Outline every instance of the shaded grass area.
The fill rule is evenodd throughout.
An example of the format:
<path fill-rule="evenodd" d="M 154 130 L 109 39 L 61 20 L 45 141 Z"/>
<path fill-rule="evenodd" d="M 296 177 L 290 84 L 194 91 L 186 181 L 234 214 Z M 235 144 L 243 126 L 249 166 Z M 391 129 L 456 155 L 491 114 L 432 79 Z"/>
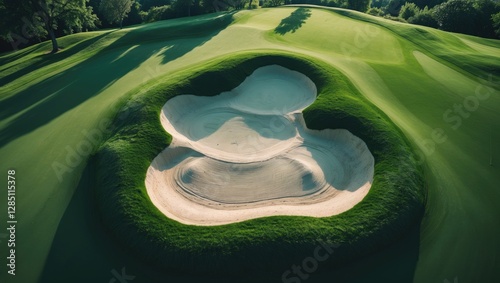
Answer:
<path fill-rule="evenodd" d="M 399 238 L 418 222 L 423 213 L 426 196 L 423 170 L 411 157 L 412 151 L 406 138 L 387 117 L 363 98 L 346 77 L 336 70 L 313 59 L 269 52 L 265 55 L 246 53 L 225 57 L 182 72 L 175 77 L 165 77 L 164 82 L 151 88 L 146 95 L 136 96 L 128 103 L 135 106 L 132 111 L 126 107 L 122 110 L 128 114 L 126 119 L 117 119 L 114 125 L 115 133 L 100 149 L 91 162 L 96 162 L 97 190 L 96 196 L 105 222 L 119 241 L 132 248 L 139 257 L 157 267 L 208 274 L 251 272 L 267 272 L 289 268 L 290 264 L 300 262 L 314 250 L 320 240 L 326 243 L 340 245 L 335 251 L 335 257 L 327 264 L 335 264 L 348 261 L 378 250 Z M 314 81 L 318 89 L 318 100 L 304 111 L 307 126 L 314 129 L 335 128 L 345 128 L 365 141 L 375 158 L 375 176 L 372 188 L 364 200 L 348 211 L 336 216 L 322 218 L 283 216 L 266 217 L 228 225 L 205 227 L 185 225 L 167 218 L 152 204 L 147 195 L 144 182 L 146 171 L 154 157 L 162 151 L 171 141 L 171 136 L 166 133 L 160 124 L 159 117 L 162 105 L 169 99 L 180 94 L 189 93 L 205 96 L 212 96 L 235 87 L 256 69 L 269 64 L 277 64 L 303 73 Z"/>
<path fill-rule="evenodd" d="M 150 283 L 159 282 L 183 282 L 252 283 L 256 282 L 265 283 L 272 283 L 280 281 L 284 270 L 277 269 L 265 274 L 247 275 L 243 277 L 222 275 L 218 276 L 194 275 L 185 276 L 185 274 L 169 270 L 165 272 L 150 265 L 139 258 L 132 256 L 135 252 L 127 247 L 123 247 L 111 234 L 108 227 L 101 222 L 101 215 L 95 199 L 95 169 L 95 163 L 90 163 L 83 174 L 77 189 L 60 222 L 39 282 L 71 282 L 76 283 L 99 282 L 109 282 L 112 269 L 120 271 L 119 266 L 126 266 L 126 274 L 136 276 L 132 282 Z M 419 253 L 420 226 L 418 222 L 401 240 L 395 242 L 390 246 L 378 252 L 346 264 L 340 264 L 332 269 L 320 264 L 317 271 L 308 278 L 307 282 L 390 282 L 412 282 L 415 267 Z M 67 239 L 83 239 L 76 244 L 68 243 Z M 86 272 L 82 273 L 82 266 L 87 266 Z M 312 249 L 307 256 L 313 255 Z"/>
<path fill-rule="evenodd" d="M 137 67 L 153 55 L 161 56 L 163 65 L 180 57 L 209 40 L 232 22 L 232 14 L 226 14 L 214 20 L 213 17 L 196 19 L 187 24 L 183 21 L 174 23 L 170 25 L 143 26 L 111 39 L 116 33 L 106 33 L 84 41 L 73 46 L 67 53 L 71 55 L 92 44 L 96 44 L 100 39 L 105 40 L 99 45 L 105 45 L 99 51 L 87 58 L 82 59 L 73 66 L 28 87 L 14 95 L 0 100 L 0 119 L 4 120 L 13 117 L 0 131 L 0 147 L 15 139 L 44 125 L 64 113 L 96 95 Z M 33 72 L 36 68 L 39 72 L 41 65 L 59 62 L 68 56 L 65 51 L 57 54 L 45 55 L 41 60 L 35 59 L 29 65 L 12 74 L 17 76 L 19 72 L 29 72 L 29 77 L 35 78 L 41 73 Z M 186 34 L 191 34 L 196 40 L 187 41 L 183 44 L 169 44 L 169 40 L 176 39 Z M 166 42 L 153 46 L 146 43 L 157 42 Z M 8 75 L 0 79 L 11 80 Z M 140 40 L 145 37 L 149 40 Z M 11 89 L 6 89 L 7 94 Z M 127 54 L 126 57 L 119 54 Z"/>
<path fill-rule="evenodd" d="M 280 23 L 274 30 L 274 32 L 278 34 L 283 35 L 289 32 L 293 33 L 297 31 L 305 22 L 311 15 L 311 13 L 310 9 L 306 8 L 298 8 L 298 9 L 292 12 L 291 15 L 286 18 L 283 19 Z"/>
<path fill-rule="evenodd" d="M 63 50 L 55 54 L 46 54 L 51 51 L 50 43 L 44 42 L 13 53 L 8 53 L 0 55 L 0 79 L 3 83 L 0 87 L 0 99 L 7 98 L 10 94 L 23 91 L 18 89 L 24 85 L 34 85 L 39 78 L 50 78 L 50 74 L 60 72 L 75 64 L 89 59 L 93 60 L 104 54 L 135 46 L 144 46 L 148 44 L 166 42 L 181 39 L 194 38 L 196 42 L 204 43 L 208 35 L 215 36 L 217 32 L 231 24 L 233 13 L 214 13 L 190 18 L 190 20 L 179 19 L 154 23 L 121 30 L 98 32 L 81 33 L 60 38 L 59 42 Z M 180 51 L 184 50 L 184 54 L 190 51 L 189 46 L 183 46 L 166 50 L 162 55 L 166 57 L 163 61 L 164 64 L 171 61 L 167 56 L 174 51 Z M 13 72 L 23 76 L 13 76 Z M 33 68 L 34 64 L 39 68 Z"/>
<path fill-rule="evenodd" d="M 5 75 L 0 78 L 0 85 L 5 85 L 23 76 L 48 65 L 59 62 L 68 58 L 89 47 L 103 37 L 107 35 L 107 33 L 102 33 L 98 35 L 88 34 L 83 34 L 84 36 L 73 37 L 67 38 L 77 42 L 67 50 L 69 51 L 59 52 L 55 54 L 48 54 L 40 53 L 30 60 L 26 60 L 20 64 L 16 64 L 1 71 Z M 11 58 L 9 57 L 5 60 L 0 60 L 0 66 L 9 63 L 9 61 L 18 59 L 16 55 Z M 73 44 L 67 40 L 60 40 L 61 47 Z M 86 39 L 87 36 L 91 38 Z"/>

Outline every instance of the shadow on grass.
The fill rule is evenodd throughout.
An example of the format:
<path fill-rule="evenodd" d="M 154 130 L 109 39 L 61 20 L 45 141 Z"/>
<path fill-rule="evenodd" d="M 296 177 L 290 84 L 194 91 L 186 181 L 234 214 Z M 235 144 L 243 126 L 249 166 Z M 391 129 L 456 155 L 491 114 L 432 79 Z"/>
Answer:
<path fill-rule="evenodd" d="M 38 283 L 53 282 L 70 282 L 75 283 L 98 282 L 112 282 L 114 269 L 120 275 L 124 269 L 126 275 L 136 277 L 126 282 L 142 283 L 178 282 L 189 283 L 199 282 L 212 283 L 246 283 L 305 282 L 296 274 L 290 274 L 287 281 L 282 279 L 283 273 L 288 270 L 276 270 L 263 274 L 247 275 L 243 278 L 223 275 L 215 276 L 176 273 L 171 270 L 163 270 L 157 269 L 142 261 L 132 252 L 118 242 L 101 222 L 99 209 L 95 200 L 94 168 L 96 168 L 91 159 L 83 173 L 75 192 L 59 223 L 42 273 L 39 279 Z M 416 224 L 405 236 L 391 245 L 376 253 L 369 255 L 364 258 L 332 268 L 328 265 L 328 261 L 335 259 L 335 252 L 324 262 L 320 262 L 314 272 L 301 272 L 308 276 L 307 282 L 314 283 L 334 282 L 339 283 L 362 283 L 413 282 L 416 264 L 419 258 L 420 232 L 420 224 Z M 302 266 L 302 262 L 291 261 L 290 265 Z M 307 256 L 314 256 L 315 251 L 311 250 Z M 121 282 L 116 277 L 114 282 Z"/>
<path fill-rule="evenodd" d="M 274 30 L 275 33 L 282 35 L 284 35 L 289 32 L 293 33 L 297 31 L 305 22 L 311 15 L 311 13 L 310 9 L 306 8 L 298 8 L 298 9 L 291 13 L 291 15 L 286 18 L 283 19 L 280 23 Z"/>
<path fill-rule="evenodd" d="M 91 166 L 87 166 L 73 196 L 60 221 L 41 276 L 38 282 L 42 283 L 49 282 L 110 282 L 113 277 L 112 270 L 116 270 L 120 274 L 123 267 L 125 267 L 125 274 L 132 276 L 137 275 L 137 266 L 132 266 L 127 258 L 127 251 L 118 247 L 113 238 L 108 236 L 106 229 L 101 223 L 97 204 L 94 198 L 93 180 L 95 179 Z"/>
<path fill-rule="evenodd" d="M 163 65 L 167 63 L 181 57 L 195 48 L 204 44 L 226 27 L 232 22 L 232 14 L 227 14 L 222 16 L 218 15 L 200 17 L 191 21 L 181 21 L 165 22 L 142 26 L 130 31 L 91 57 L 69 69 L 36 84 L 7 99 L 0 101 L 0 116 L 2 120 L 13 118 L 0 131 L 0 147 L 19 137 L 24 135 L 42 126 L 98 94 L 107 87 L 138 67 L 152 56 L 161 56 Z M 148 74 L 144 74 L 144 80 L 138 81 L 137 86 L 148 79 Z M 185 37 L 189 35 L 187 40 L 178 40 Z"/>
<path fill-rule="evenodd" d="M 5 52 L 7 53 L 0 53 L 0 66 L 2 66 L 14 61 L 15 61 L 30 53 L 35 52 L 39 52 L 37 51 L 48 49 L 48 42 L 43 42 L 35 46 L 31 46 L 20 50 L 14 51 L 16 50 Z M 2 69 L 4 70 L 8 69 L 7 67 L 6 69 Z"/>
<path fill-rule="evenodd" d="M 101 221 L 101 216 L 95 198 L 95 173 L 93 169 L 97 167 L 91 162 L 86 166 L 79 183 L 59 223 L 44 266 L 43 271 L 39 278 L 38 283 L 59 282 L 86 283 L 91 282 L 120 282 L 139 283 L 174 282 L 192 283 L 205 282 L 219 282 L 207 280 L 203 277 L 188 274 L 182 275 L 155 269 L 137 259 L 134 254 L 116 240 L 108 229 Z M 119 278 L 115 275 L 123 275 L 123 278 Z"/>
<path fill-rule="evenodd" d="M 33 58 L 32 60 L 36 60 L 36 62 L 30 64 L 26 63 L 26 66 L 4 77 L 0 78 L 0 85 L 5 85 L 29 73 L 45 66 L 47 66 L 53 63 L 58 62 L 67 58 L 85 49 L 105 36 L 108 35 L 108 32 L 94 37 L 80 42 L 68 49 L 67 51 L 54 54 L 49 53 L 45 54 L 38 55 L 37 58 Z M 0 116 L 1 120 L 4 116 Z"/>
<path fill-rule="evenodd" d="M 311 274 L 308 283 L 332 282 L 380 283 L 393 282 L 413 282 L 416 266 L 419 258 L 420 236 L 421 225 L 419 221 L 406 235 L 388 247 L 382 248 L 382 250 L 350 263 L 340 265 L 330 270 L 322 270 L 320 264 L 317 274 Z M 332 258 L 336 255 L 332 253 Z"/>

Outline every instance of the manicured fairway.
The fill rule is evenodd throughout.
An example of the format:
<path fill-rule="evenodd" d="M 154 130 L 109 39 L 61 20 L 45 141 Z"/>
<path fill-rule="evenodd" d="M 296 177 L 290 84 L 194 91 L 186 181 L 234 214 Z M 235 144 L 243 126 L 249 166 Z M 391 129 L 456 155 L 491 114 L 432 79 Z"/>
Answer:
<path fill-rule="evenodd" d="M 500 41 L 483 39 L 393 22 L 345 10 L 330 10 L 311 7 L 285 7 L 240 12 L 233 14 L 217 14 L 160 22 L 118 30 L 78 34 L 59 39 L 63 50 L 55 55 L 44 55 L 51 49 L 47 42 L 17 52 L 0 55 L 0 172 L 6 176 L 8 169 L 16 169 L 17 191 L 17 274 L 14 279 L 1 270 L 0 282 L 110 282 L 114 271 L 136 276 L 133 282 L 236 282 L 226 278 L 211 279 L 168 271 L 161 273 L 143 265 L 114 242 L 100 222 L 90 182 L 93 178 L 88 170 L 84 171 L 87 159 L 102 137 L 107 135 L 106 128 L 131 91 L 147 91 L 159 77 L 168 74 L 174 79 L 183 70 L 234 52 L 280 50 L 310 56 L 333 66 L 345 74 L 366 98 L 387 114 L 423 152 L 414 158 L 425 161 L 428 184 L 428 203 L 423 221 L 401 241 L 366 259 L 352 263 L 333 271 L 319 268 L 306 282 L 441 282 L 458 278 L 458 282 L 493 282 L 500 277 L 499 241 L 500 179 Z M 284 269 L 271 274 L 257 275 L 244 282 L 280 282 Z M 6 255 L 5 231 L 0 231 L 0 250 Z M 1 213 L 0 223 L 6 223 L 6 213 Z M 2 208 L 7 193 L 2 191 Z"/>

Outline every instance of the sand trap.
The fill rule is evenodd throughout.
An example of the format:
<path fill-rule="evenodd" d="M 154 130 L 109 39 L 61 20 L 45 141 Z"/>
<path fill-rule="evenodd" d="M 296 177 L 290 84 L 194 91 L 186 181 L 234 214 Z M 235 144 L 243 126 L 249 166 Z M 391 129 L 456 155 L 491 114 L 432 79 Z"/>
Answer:
<path fill-rule="evenodd" d="M 214 97 L 202 97 L 191 95 L 182 95 L 169 100 L 162 109 L 161 118 L 162 125 L 173 137 L 173 143 L 155 158 L 148 170 L 146 181 L 147 191 L 154 205 L 170 218 L 186 224 L 205 225 L 219 225 L 272 215 L 294 215 L 324 217 L 342 213 L 361 201 L 370 189 L 374 170 L 374 159 L 364 142 L 345 129 L 314 131 L 306 128 L 301 111 L 316 100 L 316 88 L 313 82 L 302 74 L 274 65 L 259 68 L 237 88 Z"/>

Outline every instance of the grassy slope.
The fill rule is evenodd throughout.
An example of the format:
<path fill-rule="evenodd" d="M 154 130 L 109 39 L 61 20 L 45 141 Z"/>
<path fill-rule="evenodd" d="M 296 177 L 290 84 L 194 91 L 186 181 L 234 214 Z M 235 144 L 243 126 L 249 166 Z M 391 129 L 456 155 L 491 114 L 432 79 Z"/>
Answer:
<path fill-rule="evenodd" d="M 15 53 L 0 56 L 1 140 L 0 156 L 9 162 L 2 162 L 1 172 L 10 167 L 18 169 L 19 186 L 18 197 L 18 240 L 24 244 L 18 249 L 18 268 L 31 271 L 19 273 L 15 282 L 36 282 L 47 259 L 47 268 L 53 272 L 43 278 L 67 278 L 81 270 L 81 264 L 95 264 L 83 278 L 109 282 L 111 269 L 125 267 L 140 280 L 149 276 L 145 268 L 108 243 L 105 236 L 83 216 L 82 194 L 88 190 L 84 179 L 73 197 L 83 166 L 83 162 L 59 182 L 51 167 L 54 161 L 65 162 L 67 145 L 74 148 L 84 139 L 81 129 L 94 129 L 98 123 L 116 111 L 112 104 L 140 83 L 202 61 L 235 51 L 258 49 L 279 49 L 303 53 L 335 66 L 345 73 L 365 96 L 386 113 L 415 143 L 431 138 L 433 129 L 443 128 L 448 137 L 447 141 L 437 145 L 436 150 L 427 156 L 430 183 L 427 216 L 422 223 L 414 279 L 419 282 L 437 282 L 458 277 L 460 282 L 489 281 L 498 277 L 499 263 L 496 251 L 500 249 L 496 236 L 500 231 L 498 220 L 498 162 L 500 154 L 497 150 L 490 152 L 489 143 L 496 150 L 500 144 L 498 78 L 498 71 L 499 41 L 486 40 L 395 23 L 351 12 L 334 13 L 315 9 L 296 32 L 282 36 L 271 33 L 295 8 L 238 12 L 236 22 L 219 33 L 187 38 L 165 36 L 177 25 L 185 25 L 187 20 L 166 21 L 110 33 L 92 33 L 87 40 L 98 39 L 89 47 L 81 46 L 74 38 L 81 35 L 67 36 L 68 47 L 62 54 L 80 46 L 82 51 L 63 60 L 59 66 L 49 64 L 36 57 L 49 50 L 40 45 Z M 442 117 L 443 113 L 468 95 L 480 84 L 491 84 L 497 91 L 454 130 Z M 365 282 L 382 278 L 408 259 L 399 250 L 381 257 L 385 260 L 373 262 L 376 267 L 364 266 Z M 413 50 L 418 50 L 456 72 L 446 72 L 437 77 L 428 75 L 412 55 Z M 403 60 L 384 61 L 373 55 L 370 45 L 355 37 L 360 27 L 391 39 L 386 42 L 373 41 L 373 47 L 379 49 L 380 58 L 403 58 Z M 23 66 L 28 67 L 39 62 L 43 66 L 39 71 L 31 70 L 20 72 L 21 78 L 13 77 L 4 85 L 4 79 Z M 335 49 L 335 39 L 339 31 L 346 31 L 343 40 L 357 49 Z M 463 82 L 467 88 L 455 90 L 440 82 L 451 77 L 457 82 Z M 492 65 L 493 83 L 484 82 L 488 71 L 483 71 L 485 65 Z M 309 43 L 312 29 L 319 36 L 314 44 Z M 198 33 L 200 28 L 188 26 L 187 31 Z M 474 48 L 461 43 L 463 39 L 473 42 Z M 425 30 L 436 37 L 422 36 L 421 30 Z M 171 274 L 169 278 L 176 283 L 180 277 Z M 335 29 L 323 22 L 336 22 Z M 489 166 L 489 156 L 493 156 L 494 166 Z M 142 41 L 154 34 L 154 41 Z M 79 244 L 72 244 L 67 238 L 75 239 Z M 148 36 L 136 37 L 147 30 Z M 9 102 L 7 95 L 17 99 Z M 2 213 L 0 221 L 4 223 L 5 217 Z M 20 107 L 12 113 L 11 107 Z"/>
<path fill-rule="evenodd" d="M 386 245 L 399 237 L 420 218 L 425 200 L 423 178 L 420 171 L 409 157 L 410 153 L 406 143 L 396 128 L 385 117 L 370 106 L 343 75 L 327 65 L 321 65 L 312 58 L 300 59 L 273 55 L 259 57 L 255 54 L 244 54 L 228 57 L 184 71 L 187 77 L 165 78 L 163 82 L 146 93 L 135 96 L 131 103 L 136 110 L 132 112 L 128 106 L 123 110 L 127 117 L 116 121 L 116 134 L 99 150 L 96 160 L 98 201 L 103 211 L 103 217 L 118 238 L 129 246 L 136 246 L 140 256 L 162 266 L 174 266 L 178 269 L 199 271 L 209 273 L 252 271 L 284 269 L 295 260 L 299 260 L 317 245 L 317 239 L 342 245 L 336 250 L 336 261 L 352 258 Z M 163 102 L 178 94 L 189 93 L 200 95 L 213 95 L 235 87 L 257 68 L 270 64 L 276 64 L 305 73 L 313 80 L 318 88 L 318 100 L 304 111 L 304 117 L 310 128 L 318 129 L 331 128 L 345 128 L 363 139 L 371 150 L 376 161 L 374 183 L 364 202 L 342 215 L 326 218 L 275 217 L 216 227 L 198 227 L 183 225 L 164 217 L 148 199 L 144 183 L 147 168 L 154 157 L 167 146 L 170 137 L 165 134 L 158 118 Z"/>

